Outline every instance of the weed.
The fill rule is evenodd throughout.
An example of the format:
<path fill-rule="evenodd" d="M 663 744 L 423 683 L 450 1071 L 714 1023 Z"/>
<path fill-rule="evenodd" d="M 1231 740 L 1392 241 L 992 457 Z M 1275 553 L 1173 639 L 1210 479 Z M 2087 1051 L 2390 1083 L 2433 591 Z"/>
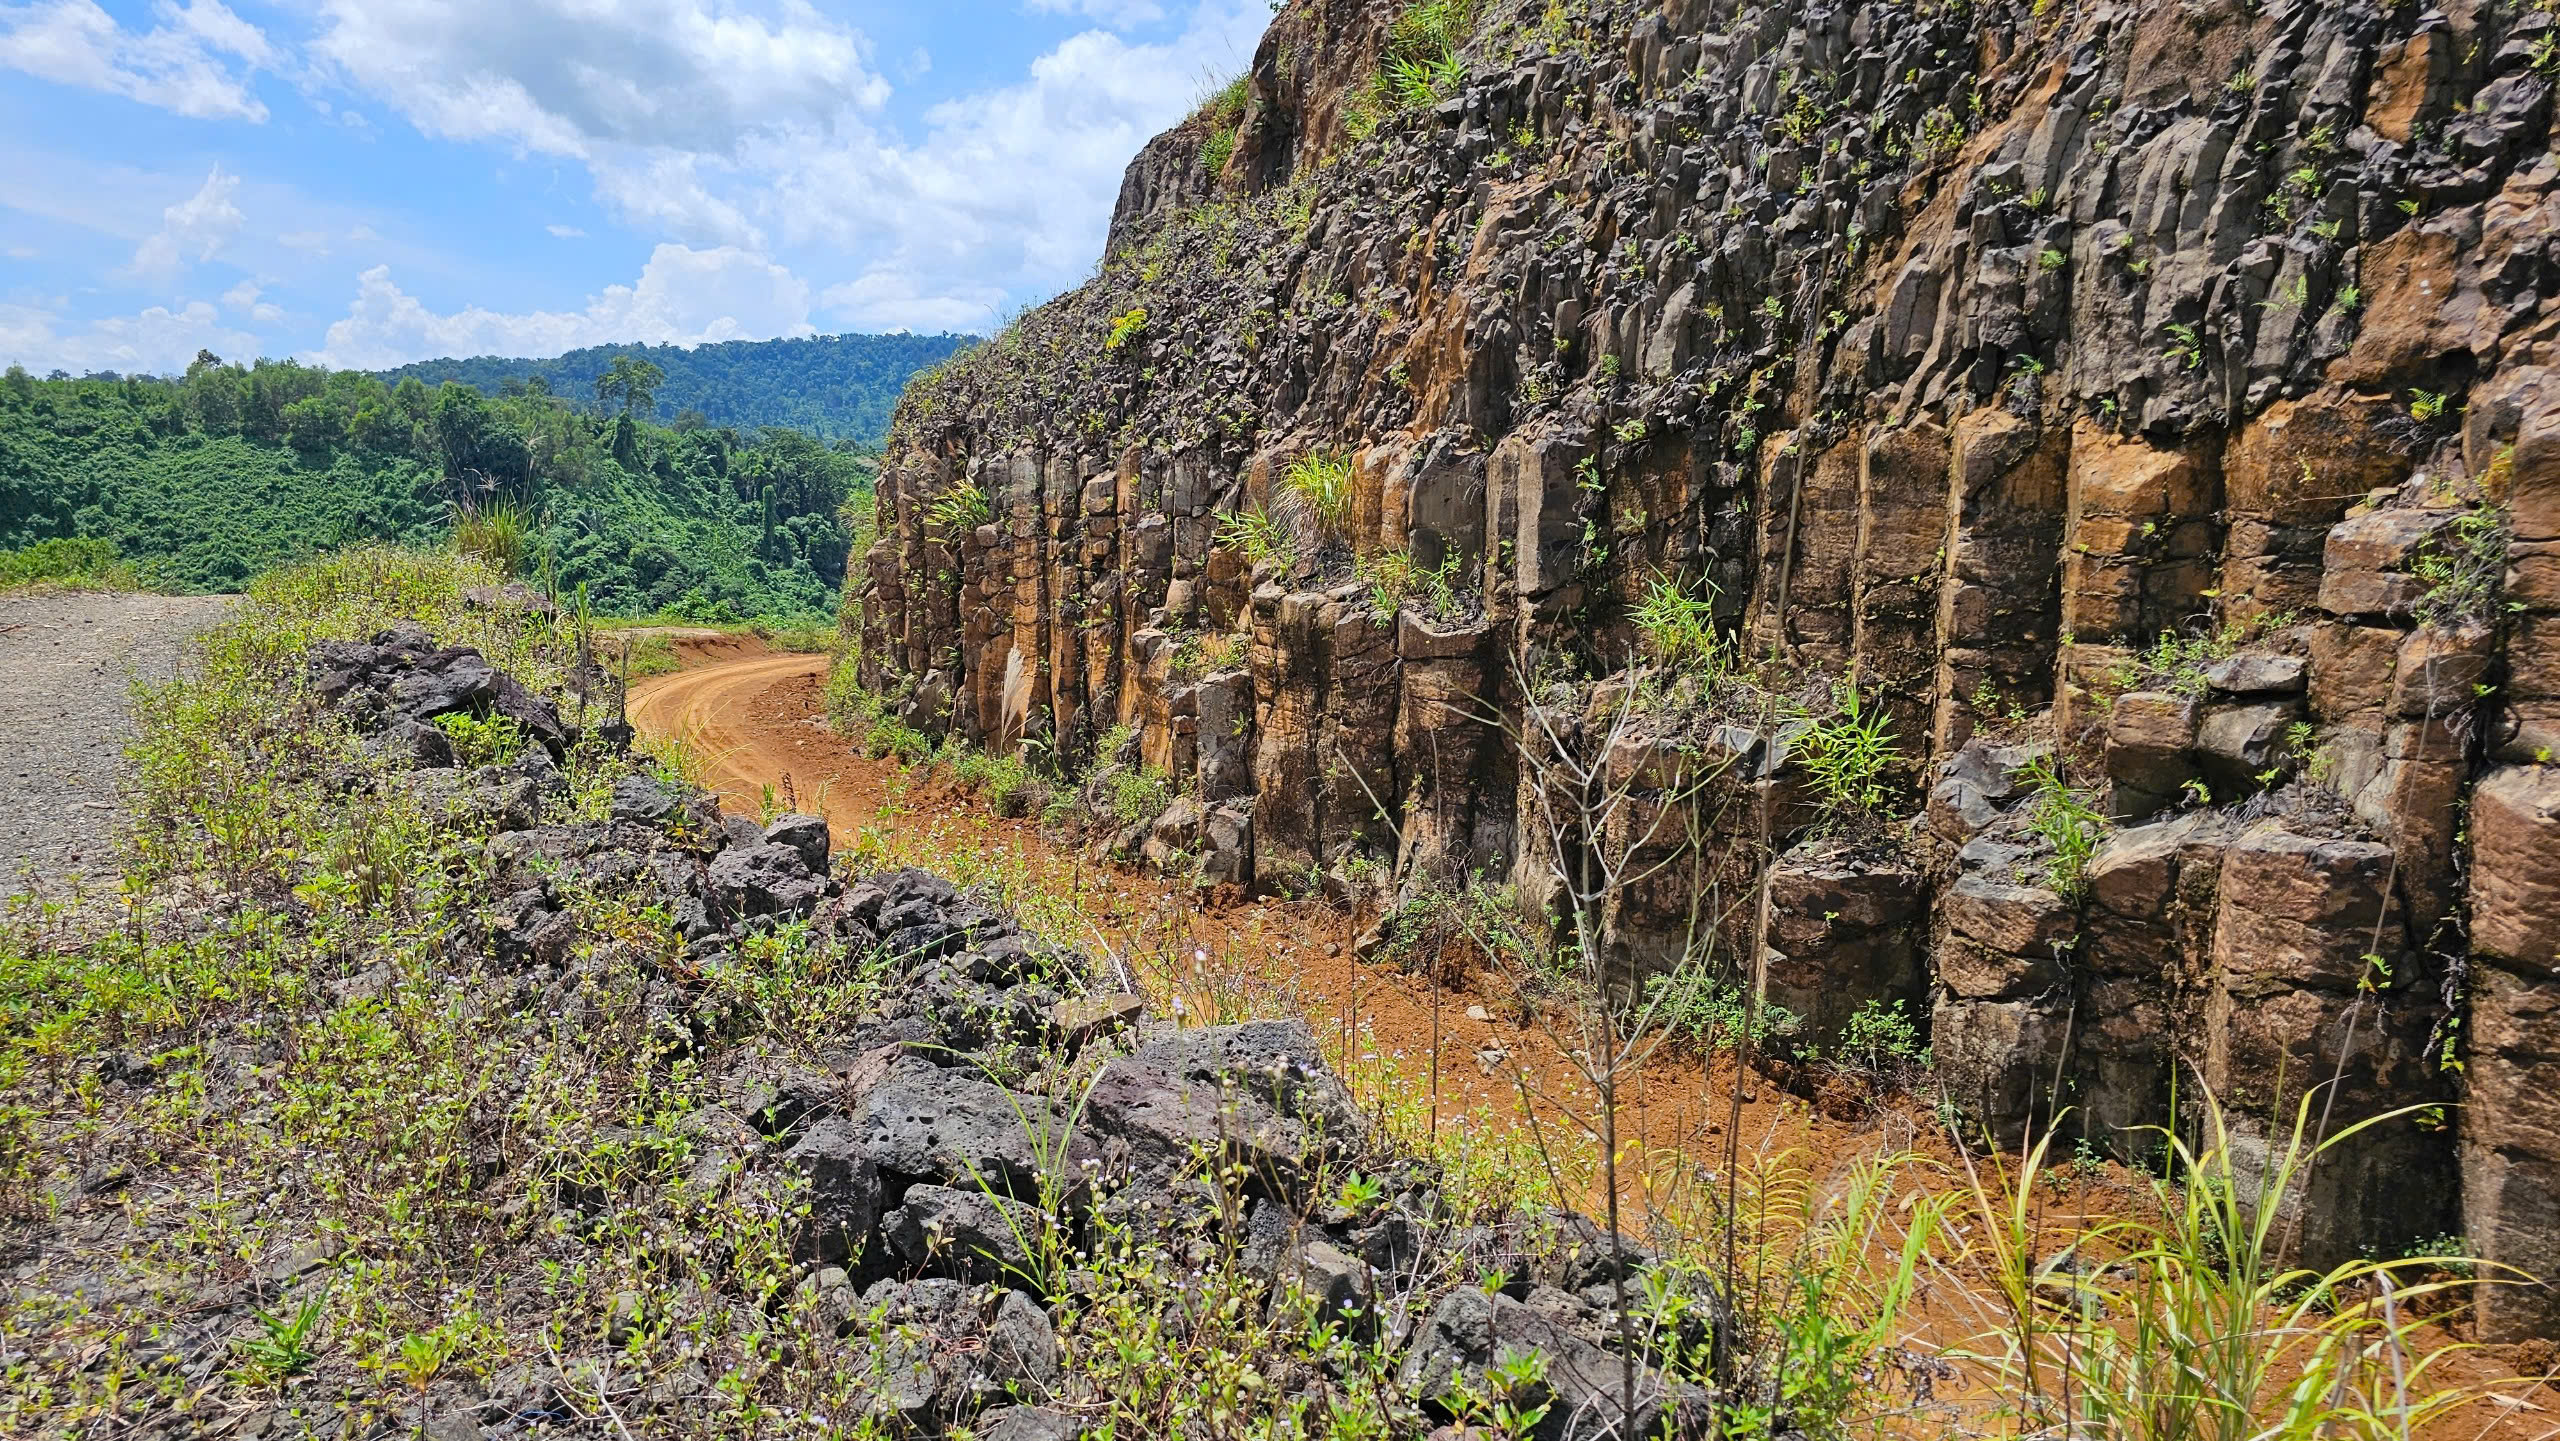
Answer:
<path fill-rule="evenodd" d="M 1889 716 L 1863 699 L 1854 681 L 1834 686 L 1835 713 L 1829 717 L 1809 720 L 1798 742 L 1804 767 L 1826 804 L 1836 811 L 1879 812 L 1888 796 L 1881 782 L 1887 770 L 1899 761 L 1900 753 L 1894 745 Z"/>
<path fill-rule="evenodd" d="M 1835 1065 L 1878 1086 L 1906 1089 L 1917 1072 L 1929 1070 L 1934 1063 L 1929 1048 L 1922 1042 L 1919 1025 L 1906 1013 L 1905 1002 L 1899 999 L 1888 1002 L 1870 998 L 1847 1020 L 1830 1058 Z"/>
<path fill-rule="evenodd" d="M 500 499 L 482 502 L 460 501 L 453 503 L 450 516 L 451 540 L 456 551 L 486 563 L 504 578 L 529 574 L 540 554 L 536 520 L 527 507 L 516 501 Z"/>
<path fill-rule="evenodd" d="M 2480 503 L 2464 511 L 2450 525 L 2422 545 L 2409 567 L 2424 588 L 2414 605 L 2414 613 L 2422 624 L 2452 626 L 2495 619 L 2500 610 L 2514 526 L 2505 511 L 2498 506 Z"/>
<path fill-rule="evenodd" d="M 2162 327 L 2170 342 L 2163 353 L 2183 370 L 2201 369 L 2204 359 L 2204 345 L 2197 327 L 2189 324 L 2171 323 Z"/>
<path fill-rule="evenodd" d="M 1432 620 L 1444 622 L 1460 619 L 1464 611 L 1454 583 L 1462 557 L 1452 548 L 1437 567 L 1423 568 L 1408 549 L 1378 551 L 1362 558 L 1355 567 L 1355 575 L 1369 587 L 1372 607 L 1381 619 L 1390 619 L 1409 604 Z"/>
<path fill-rule="evenodd" d="M 1630 618 L 1647 648 L 1662 663 L 1673 668 L 1697 664 L 1714 671 L 1721 642 L 1714 628 L 1711 596 L 1692 596 L 1675 578 L 1666 575 L 1655 577 Z"/>
<path fill-rule="evenodd" d="M 1260 506 L 1229 514 L 1221 523 L 1217 538 L 1218 545 L 1236 548 L 1249 565 L 1268 559 L 1291 560 L 1294 549 L 1286 529 Z"/>
<path fill-rule="evenodd" d="M 1112 318 L 1104 345 L 1106 351 L 1117 351 L 1144 332 L 1148 317 L 1144 307 L 1135 307 Z"/>
<path fill-rule="evenodd" d="M 993 517 L 992 503 L 986 491 L 976 486 L 955 484 L 925 506 L 925 519 L 944 545 L 957 545 L 962 538 L 978 527 L 987 524 Z"/>
<path fill-rule="evenodd" d="M 1356 494 L 1353 469 L 1348 458 L 1337 452 L 1315 451 L 1292 462 L 1283 475 L 1283 486 L 1309 521 L 1320 542 L 1347 542 Z"/>
<path fill-rule="evenodd" d="M 270 1386 L 306 1369 L 319 1355 L 312 1342 L 323 1318 L 328 1298 L 325 1293 L 306 1300 L 286 1316 L 261 1309 L 254 1314 L 259 1334 L 242 1338 L 235 1343 L 254 1382 Z"/>
<path fill-rule="evenodd" d="M 1702 960 L 1694 959 L 1687 964 L 1647 978 L 1645 1002 L 1671 1037 L 1703 1054 L 1747 1045 L 1758 1050 L 1772 1040 L 1797 1034 L 1803 1019 L 1784 1006 L 1765 1001 L 1755 1008 L 1739 985 L 1719 976 Z"/>
<path fill-rule="evenodd" d="M 2031 789 L 2032 801 L 2028 816 L 2029 829 L 2052 851 L 2046 863 L 2045 883 L 2067 901 L 2077 902 L 2087 889 L 2087 867 L 2107 829 L 2106 817 L 2069 784 L 2052 756 L 2039 756 L 2015 772 Z"/>

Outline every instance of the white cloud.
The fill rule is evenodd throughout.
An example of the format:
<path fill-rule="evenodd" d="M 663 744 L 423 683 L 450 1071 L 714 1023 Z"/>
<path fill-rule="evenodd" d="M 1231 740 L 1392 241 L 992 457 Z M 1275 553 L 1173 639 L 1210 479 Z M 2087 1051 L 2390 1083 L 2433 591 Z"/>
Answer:
<path fill-rule="evenodd" d="M 1243 65 L 1269 18 L 1268 0 L 1195 0 L 1178 34 L 1146 44 L 1099 27 L 1074 35 L 1035 60 L 1022 81 L 924 111 L 921 140 L 906 141 L 877 123 L 889 91 L 861 34 L 795 0 L 523 0 L 498 8 L 457 0 L 316 0 L 322 29 L 310 48 L 335 74 L 437 137 L 487 140 L 582 161 L 606 212 L 623 225 L 688 248 L 791 257 L 827 274 L 825 308 L 846 323 L 987 327 L 1011 297 L 1050 291 L 1083 275 L 1099 250 L 1124 168 L 1134 151 L 1196 104 L 1203 75 Z M 1033 7 L 1126 27 L 1165 19 L 1164 0 L 1020 0 Z"/>
<path fill-rule="evenodd" d="M 385 265 L 363 272 L 349 315 L 329 326 L 324 347 L 314 358 L 334 367 L 378 369 L 432 357 L 477 355 L 547 356 L 583 346 L 616 342 L 689 344 L 812 334 L 809 287 L 788 269 L 734 246 L 700 250 L 664 243 L 657 247 L 635 284 L 609 286 L 579 311 L 506 313 L 475 307 L 440 315 L 400 289 Z"/>
<path fill-rule="evenodd" d="M 183 8 L 163 0 L 154 9 L 161 24 L 147 32 L 128 31 L 93 0 L 42 0 L 25 6 L 0 6 L 0 64 L 47 80 L 113 94 L 191 117 L 266 120 L 267 108 L 249 89 L 249 74 L 276 59 L 264 34 L 216 0 L 191 0 Z"/>
<path fill-rule="evenodd" d="M 212 260 L 241 227 L 245 217 L 232 198 L 241 183 L 217 164 L 193 196 L 164 208 L 162 227 L 138 245 L 129 268 L 145 278 L 169 278 L 189 264 Z"/>
<path fill-rule="evenodd" d="M 1193 107 L 1202 74 L 1243 63 L 1268 19 L 1267 7 L 1248 0 L 1214 0 L 1197 8 L 1181 36 L 1163 43 L 1137 44 L 1099 30 L 1075 35 L 1035 61 L 1027 80 L 1004 89 L 940 104 L 927 113 L 927 139 L 915 148 L 795 145 L 785 140 L 749 151 L 744 166 L 769 178 L 762 200 L 786 246 L 820 247 L 862 258 L 856 279 L 829 288 L 826 299 L 852 323 L 988 327 L 1006 296 L 1049 292 L 1082 276 L 1098 254 L 1125 167 L 1142 143 Z"/>
<path fill-rule="evenodd" d="M 555 223 L 546 226 L 546 231 L 555 238 L 564 239 L 576 239 L 585 238 L 586 233 L 583 229 L 573 226 Z"/>
<path fill-rule="evenodd" d="M 945 287 L 927 294 L 916 274 L 882 267 L 851 281 L 827 287 L 819 303 L 843 328 L 866 331 L 908 330 L 922 333 L 985 330 L 1006 302 L 1003 289 L 995 286 Z"/>
<path fill-rule="evenodd" d="M 13 245 L 7 249 L 6 253 L 9 258 L 23 261 L 36 259 L 39 253 L 34 247 L 21 245 Z"/>
<path fill-rule="evenodd" d="M 78 333 L 61 334 L 59 313 L 34 307 L 0 303 L 0 364 L 20 364 L 40 373 L 57 367 L 77 374 L 106 369 L 128 373 L 169 373 L 182 370 L 201 348 L 242 360 L 259 353 L 257 337 L 222 325 L 213 304 L 199 300 L 182 303 L 176 310 L 155 305 L 134 315 L 104 317 Z"/>
<path fill-rule="evenodd" d="M 1118 29 L 1126 29 L 1163 20 L 1165 11 L 1153 0 L 1028 0 L 1027 8 L 1033 12 L 1078 15 Z"/>
<path fill-rule="evenodd" d="M 262 300 L 263 288 L 255 282 L 243 280 L 222 295 L 223 305 L 237 312 L 245 312 L 254 320 L 263 324 L 272 324 L 284 319 L 284 311 L 274 304 Z"/>
<path fill-rule="evenodd" d="M 762 250 L 766 239 L 734 203 L 712 193 L 704 172 L 728 169 L 722 160 L 705 161 L 693 155 L 658 151 L 626 161 L 599 161 L 591 166 L 599 199 L 625 221 L 644 227 L 654 226 L 689 243 Z"/>
<path fill-rule="evenodd" d="M 725 154 L 749 134 L 792 125 L 831 125 L 841 111 L 874 108 L 887 99 L 887 83 L 870 69 L 862 36 L 797 0 L 782 0 L 766 15 L 720 0 L 515 0 L 503 6 L 456 0 L 318 0 L 323 26 L 311 49 L 356 85 L 392 105 L 430 136 L 507 141 L 533 151 L 584 158 L 603 146 L 662 148 L 690 153 Z"/>

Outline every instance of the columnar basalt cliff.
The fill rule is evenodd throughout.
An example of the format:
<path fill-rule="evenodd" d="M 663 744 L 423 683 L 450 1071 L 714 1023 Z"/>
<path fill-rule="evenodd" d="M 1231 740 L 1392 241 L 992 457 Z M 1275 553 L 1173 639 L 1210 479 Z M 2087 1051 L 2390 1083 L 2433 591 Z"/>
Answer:
<path fill-rule="evenodd" d="M 1940 1080 L 1974 1119 L 2009 1137 L 2053 1117 L 2129 1154 L 2207 1088 L 2267 1147 L 2281 1146 L 2306 1093 L 2320 1134 L 2409 1107 L 2333 1149 L 2296 1202 L 2302 1251 L 2330 1256 L 2456 1231 L 2492 1260 L 2560 1275 L 2560 374 L 2560 172 L 2549 131 L 2560 23 L 2531 5 L 2239 4 L 1505 3 L 1292 0 L 1240 84 L 1135 158 L 1099 275 L 909 390 L 881 479 L 881 539 L 857 584 L 864 679 L 918 721 L 993 747 L 1036 737 L 1072 761 L 1118 724 L 1190 792 L 1155 830 L 1230 884 L 1299 889 L 1376 865 L 1403 895 L 1486 871 L 1548 896 L 1513 733 L 1534 713 L 1567 730 L 1639 686 L 1646 715 L 1610 766 L 1695 812 L 1714 862 L 1673 870 L 1616 908 L 1610 941 L 1630 969 L 1664 964 L 1710 891 L 1729 962 L 1826 1028 L 1863 1000 L 1905 1000 L 1928 1019 Z M 1902 753 L 1883 810 L 1911 818 L 1887 843 L 1844 843 L 1805 787 L 1797 719 L 1849 692 L 1885 709 Z M 1728 646 L 1720 675 L 1681 682 L 1634 612 L 1665 581 L 1704 600 Z M 2054 766 L 2110 818 L 2084 867 L 2054 853 Z M 2483 1300 L 2484 1335 L 2560 1334 L 2560 1291 L 2527 1286 Z M 1309 506 L 1334 469 L 1346 502 Z"/>

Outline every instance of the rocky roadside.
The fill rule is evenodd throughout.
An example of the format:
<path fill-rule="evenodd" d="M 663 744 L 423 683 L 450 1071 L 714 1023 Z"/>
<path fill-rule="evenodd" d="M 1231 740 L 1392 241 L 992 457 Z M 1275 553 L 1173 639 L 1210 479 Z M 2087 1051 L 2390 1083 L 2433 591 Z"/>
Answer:
<path fill-rule="evenodd" d="M 401 627 L 310 654 L 303 690 L 362 735 L 361 757 L 329 775 L 349 809 L 415 807 L 458 839 L 442 858 L 479 898 L 466 925 L 434 928 L 423 958 L 357 948 L 315 981 L 318 1024 L 258 1010 L 84 1063 L 112 1113 L 145 1116 L 199 1087 L 212 1108 L 289 1128 L 294 1065 L 370 1015 L 404 1017 L 396 1050 L 428 1051 L 436 1015 L 471 1021 L 474 1114 L 515 1118 L 474 1135 L 449 1195 L 449 1255 L 402 1254 L 404 1227 L 370 1232 L 323 1189 L 283 1183 L 253 1204 L 246 1267 L 217 1258 L 173 1285 L 146 1260 L 179 1241 L 156 1205 L 203 1182 L 196 1151 L 131 1139 L 54 1178 L 46 1205 L 11 1225 L 10 1363 L 19 1377 L 74 1375 L 127 1355 L 181 1399 L 130 1418 L 143 1435 L 516 1437 L 601 1425 L 695 1435 L 764 1386 L 799 1395 L 797 1376 L 834 1378 L 830 1396 L 897 1434 L 1025 1438 L 1087 1435 L 1120 1405 L 1100 1360 L 1132 1305 L 1181 1332 L 1221 1322 L 1261 1341 L 1259 1405 L 1329 1411 L 1361 1377 L 1400 1431 L 1476 1414 L 1496 1394 L 1543 1407 L 1529 1429 L 1553 1441 L 1618 1421 L 1629 1339 L 1644 1434 L 1702 1426 L 1708 1395 L 1690 1383 L 1717 1309 L 1701 1280 L 1567 1212 L 1487 1213 L 1375 1137 L 1303 1023 L 1280 1019 L 1185 1030 L 1156 1015 L 1083 954 L 1028 934 L 1013 917 L 923 870 L 844 876 L 817 817 L 724 817 L 709 794 L 654 774 L 594 771 L 590 738 L 483 654 Z M 467 1248 L 495 1303 L 481 1355 L 420 1364 L 412 1393 L 333 1361 L 325 1347 L 251 1385 L 294 1317 L 337 1317 L 384 1265 L 449 1264 Z M 657 1119 L 596 1127 L 565 1152 L 535 1146 L 542 1038 L 688 1100 Z M 803 976 L 819 1003 L 733 983 L 765 957 L 821 957 Z M 640 1261 L 600 1295 L 566 1284 L 636 1245 Z M 742 1216 L 770 1229 L 769 1270 L 731 1251 Z M 499 720 L 524 741 L 503 763 L 466 763 Z M 1653 1305 L 1632 1333 L 1613 1314 L 1622 1286 Z M 1507 1358 L 1542 1357 L 1535 1382 L 1502 1379 Z M 450 1098 L 421 1091 L 398 1103 L 425 1115 Z M 101 1320 L 122 1316 L 122 1340 L 94 1344 Z"/>

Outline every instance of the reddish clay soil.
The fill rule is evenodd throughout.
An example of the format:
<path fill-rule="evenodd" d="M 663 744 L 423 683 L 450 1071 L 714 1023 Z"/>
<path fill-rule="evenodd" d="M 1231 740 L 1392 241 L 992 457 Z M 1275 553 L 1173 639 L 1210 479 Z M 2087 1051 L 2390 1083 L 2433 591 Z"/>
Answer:
<path fill-rule="evenodd" d="M 1201 1020 L 1294 1011 L 1339 1051 L 1365 1103 L 1423 1115 L 1422 1125 L 1511 1140 L 1512 1156 L 1597 1155 L 1595 1095 L 1570 1053 L 1581 1042 L 1556 1018 L 1519 1020 L 1497 979 L 1453 987 L 1354 959 L 1352 941 L 1366 919 L 1325 901 L 1262 900 L 1210 910 L 1189 884 L 1094 860 L 1080 844 L 1025 818 L 1000 818 L 940 776 L 865 755 L 826 725 L 822 693 L 826 656 L 771 652 L 752 635 L 675 632 L 682 671 L 633 682 L 628 715 L 643 737 L 683 740 L 728 808 L 753 815 L 771 791 L 827 818 L 840 846 L 894 832 L 902 855 L 1006 852 L 1007 868 L 1072 901 L 1089 925 L 1088 948 L 1106 953 L 1153 1002 Z M 1920 1105 L 1835 1084 L 1808 1099 L 1757 1073 L 1743 1080 L 1738 1112 L 1731 1055 L 1708 1066 L 1692 1055 L 1663 1049 L 1620 1085 L 1620 1200 L 1628 1231 L 1645 1232 L 1644 1217 L 1697 1219 L 1721 1192 L 1724 1171 L 1789 1162 L 1826 1190 L 1870 1157 L 1916 1151 L 1934 1164 L 1920 1191 L 1964 1190 L 1964 1164 Z M 2066 1192 L 2039 1186 L 2039 1228 L 2058 1246 L 2083 1227 L 2144 1205 L 2139 1182 L 2111 1164 L 2076 1178 Z M 1990 1298 L 1959 1276 L 1942 1276 L 1916 1309 L 1917 1342 L 1997 1350 Z M 2442 1438 L 2555 1436 L 2544 1389 L 2525 1413 L 2482 1403 L 2424 1430 Z M 2449 1358 L 2448 1374 L 2476 1379 L 2543 1370 L 2540 1356 L 2469 1354 Z M 1567 1185 L 1566 1191 L 1598 1211 L 1602 1188 Z M 1964 1202 L 1957 1223 L 1967 1237 L 1982 1229 Z"/>

